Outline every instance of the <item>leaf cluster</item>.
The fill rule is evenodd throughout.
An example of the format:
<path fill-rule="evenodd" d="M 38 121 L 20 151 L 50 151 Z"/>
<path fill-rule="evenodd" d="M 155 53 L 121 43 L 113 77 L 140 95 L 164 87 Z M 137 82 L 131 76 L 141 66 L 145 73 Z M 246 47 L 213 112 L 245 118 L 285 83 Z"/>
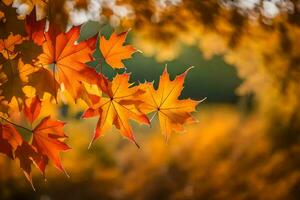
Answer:
<path fill-rule="evenodd" d="M 99 117 L 95 130 L 92 142 L 102 136 L 114 125 L 123 136 L 133 142 L 138 146 L 129 120 L 133 120 L 141 124 L 150 125 L 153 117 L 157 115 L 159 120 L 162 133 L 168 139 L 173 131 L 183 131 L 183 124 L 195 122 L 195 118 L 191 115 L 199 102 L 189 99 L 178 99 L 181 93 L 188 70 L 171 81 L 166 68 L 160 78 L 159 87 L 155 90 L 152 83 L 147 82 L 140 84 L 129 83 L 130 73 L 117 74 L 111 81 L 101 71 L 99 72 L 86 64 L 96 60 L 92 55 L 100 49 L 101 59 L 97 61 L 101 70 L 104 62 L 114 69 L 126 68 L 122 60 L 132 58 L 132 54 L 139 51 L 130 45 L 124 45 L 128 32 L 112 33 L 108 39 L 100 34 L 95 35 L 86 40 L 78 41 L 80 34 L 81 26 L 72 27 L 66 32 L 61 29 L 51 17 L 38 19 L 36 11 L 42 6 L 47 7 L 47 1 L 32 1 L 34 5 L 32 11 L 23 19 L 19 19 L 16 14 L 12 14 L 11 1 L 2 1 L 1 8 L 3 15 L 1 24 L 0 47 L 1 58 L 0 79 L 0 152 L 5 154 L 10 158 L 19 160 L 20 166 L 28 180 L 32 183 L 31 173 L 32 163 L 36 166 L 45 177 L 45 169 L 50 160 L 58 170 L 65 172 L 60 159 L 60 152 L 71 149 L 65 142 L 66 136 L 63 130 L 65 123 L 47 116 L 41 119 L 40 114 L 47 100 L 54 104 L 60 101 L 62 94 L 67 93 L 76 102 L 79 98 L 86 103 L 87 107 L 82 118 Z M 30 128 L 19 124 L 19 120 L 15 120 L 16 113 L 29 124 Z M 17 23 L 21 30 L 12 29 Z M 149 113 L 153 113 L 152 118 L 148 118 Z M 26 137 L 23 133 L 21 129 L 26 132 Z"/>

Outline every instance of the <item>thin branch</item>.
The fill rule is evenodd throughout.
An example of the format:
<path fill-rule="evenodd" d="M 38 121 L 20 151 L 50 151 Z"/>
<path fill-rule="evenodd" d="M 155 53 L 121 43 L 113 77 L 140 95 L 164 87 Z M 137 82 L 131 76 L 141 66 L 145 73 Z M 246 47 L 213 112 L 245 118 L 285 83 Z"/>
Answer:
<path fill-rule="evenodd" d="M 23 129 L 27 131 L 32 133 L 34 131 L 25 127 L 14 123 L 2 117 L 0 117 L 1 120 L 2 118 L 2 120 L 15 126 Z"/>

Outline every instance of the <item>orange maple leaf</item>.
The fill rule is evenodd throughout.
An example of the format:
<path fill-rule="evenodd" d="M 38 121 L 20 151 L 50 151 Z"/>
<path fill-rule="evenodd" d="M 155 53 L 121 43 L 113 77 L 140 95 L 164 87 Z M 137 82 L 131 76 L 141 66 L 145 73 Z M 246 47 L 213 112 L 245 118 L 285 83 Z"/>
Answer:
<path fill-rule="evenodd" d="M 122 60 L 130 58 L 133 53 L 137 51 L 135 48 L 130 45 L 127 45 L 123 46 L 124 43 L 128 32 L 124 32 L 119 34 L 113 33 L 112 34 L 108 40 L 106 40 L 104 36 L 101 36 L 99 44 L 100 49 L 103 57 L 108 65 L 109 65 L 113 68 L 123 68 L 125 67 L 123 63 L 122 64 Z"/>
<path fill-rule="evenodd" d="M 48 93 L 52 95 L 52 96 L 56 96 L 56 89 L 59 88 L 59 84 L 52 74 L 48 69 L 44 68 L 38 68 L 37 71 L 35 71 L 32 73 L 28 75 L 28 84 L 36 89 L 36 95 L 40 98 L 42 98 L 46 92 L 47 93 Z"/>
<path fill-rule="evenodd" d="M 6 130 L 10 128 L 6 126 L 1 124 L 0 127 L 0 152 L 4 154 L 13 159 L 14 155 L 13 154 L 13 148 L 11 144 L 9 142 L 7 138 L 7 135 Z"/>
<path fill-rule="evenodd" d="M 5 39 L 0 39 L 0 52 L 6 60 L 7 59 L 13 59 L 17 56 L 18 52 L 15 52 L 15 45 L 21 44 L 23 41 L 24 40 L 22 36 L 18 34 L 14 35 L 13 33 L 9 33 L 11 34 Z"/>
<path fill-rule="evenodd" d="M 28 80 L 27 79 L 28 74 L 33 73 L 34 69 L 31 65 L 27 64 L 24 64 L 21 58 L 17 59 L 11 60 L 5 63 L 2 68 L 0 68 L 2 79 L 0 86 L 1 95 L 2 95 L 7 102 L 11 102 L 12 98 L 15 97 L 18 101 L 19 104 L 25 97 L 25 95 L 22 89 L 26 84 Z"/>
<path fill-rule="evenodd" d="M 56 168 L 66 173 L 61 163 L 61 160 L 59 155 L 61 151 L 65 151 L 71 149 L 68 145 L 61 141 L 62 139 L 66 139 L 68 137 L 64 134 L 63 129 L 65 123 L 60 121 L 50 119 L 50 115 L 41 120 L 41 122 L 34 128 L 33 132 L 33 136 L 32 145 L 36 148 L 38 152 L 46 157 L 46 160 L 51 160 Z"/>
<path fill-rule="evenodd" d="M 12 124 L 1 124 L 0 127 L 0 144 L 4 144 L 5 146 L 1 145 L 0 152 L 4 153 L 13 159 L 17 158 L 19 161 L 20 167 L 23 171 L 27 179 L 31 184 L 34 190 L 34 187 L 32 183 L 31 170 L 31 166 L 34 162 L 38 167 L 43 172 L 45 168 L 43 167 L 47 164 L 44 161 L 43 156 L 38 153 L 33 147 L 33 146 L 26 142 L 18 132 Z"/>
<path fill-rule="evenodd" d="M 144 104 L 140 107 L 144 112 L 148 113 L 155 112 L 153 116 L 158 115 L 160 125 L 163 135 L 168 139 L 173 131 L 177 131 L 178 132 L 184 130 L 183 125 L 186 123 L 190 123 L 195 122 L 194 118 L 191 114 L 191 112 L 194 112 L 196 107 L 200 101 L 188 99 L 179 100 L 178 98 L 182 91 L 185 78 L 189 69 L 182 74 L 178 76 L 172 81 L 170 80 L 169 75 L 166 68 L 160 78 L 158 90 L 155 90 L 152 83 L 141 84 L 141 88 L 143 88 L 146 92 L 142 97 Z"/>
<path fill-rule="evenodd" d="M 122 74 L 115 77 L 112 82 L 107 82 L 106 88 L 102 88 L 102 91 L 105 92 L 108 97 L 102 96 L 98 102 L 88 109 L 87 109 L 83 115 L 83 118 L 87 118 L 96 116 L 100 116 L 97 124 L 93 138 L 91 143 L 104 134 L 114 124 L 116 128 L 120 130 L 121 134 L 132 141 L 138 146 L 135 140 L 131 126 L 129 123 L 130 119 L 137 121 L 137 122 L 149 125 L 150 123 L 146 115 L 138 110 L 137 106 L 143 102 L 138 98 L 145 92 L 137 87 L 132 87 L 131 88 L 132 84 L 128 83 L 129 79 L 129 74 Z"/>
<path fill-rule="evenodd" d="M 79 98 L 82 91 L 82 87 L 81 82 L 83 81 L 89 83 L 95 83 L 96 81 L 97 74 L 94 69 L 88 67 L 85 63 L 92 61 L 92 49 L 90 48 L 91 44 L 90 40 L 88 41 L 83 41 L 77 44 L 76 43 L 80 33 L 80 27 L 74 27 L 66 33 L 54 34 L 55 30 L 50 27 L 48 32 L 45 35 L 46 40 L 43 44 L 43 52 L 38 58 L 37 65 L 47 66 L 51 68 L 54 78 L 59 84 L 63 84 L 66 89 L 75 99 Z M 55 85 L 52 86 L 54 91 L 58 90 Z M 90 39 L 94 41 L 94 38 Z"/>
<path fill-rule="evenodd" d="M 1 123 L 1 130 L 0 134 L 3 136 L 1 138 L 9 144 L 8 148 L 11 148 L 5 150 L 12 153 L 12 157 L 10 158 L 15 159 L 13 158 L 18 157 L 20 161 L 20 166 L 23 170 L 25 175 L 30 182 L 32 182 L 31 179 L 31 162 L 28 157 L 26 158 L 19 155 L 21 155 L 19 150 L 23 143 L 26 143 L 26 141 L 24 141 L 22 137 L 18 132 L 13 125 L 9 124 L 6 124 L 2 125 Z M 18 152 L 16 155 L 16 151 Z"/>
<path fill-rule="evenodd" d="M 47 163 L 47 160 L 45 160 L 44 156 L 38 153 L 34 147 L 25 141 L 23 140 L 21 144 L 19 145 L 15 151 L 15 156 L 19 161 L 20 167 L 23 171 L 25 175 L 25 176 L 30 183 L 33 189 L 34 189 L 33 182 L 32 184 L 32 179 L 31 170 L 32 164 L 35 164 L 38 168 L 44 175 L 45 171 L 45 167 Z"/>

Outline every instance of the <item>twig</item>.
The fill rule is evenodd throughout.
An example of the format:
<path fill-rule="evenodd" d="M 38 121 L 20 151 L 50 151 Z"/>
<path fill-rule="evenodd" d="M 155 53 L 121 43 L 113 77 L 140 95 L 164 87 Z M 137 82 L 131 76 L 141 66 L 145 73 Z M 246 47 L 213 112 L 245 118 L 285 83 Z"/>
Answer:
<path fill-rule="evenodd" d="M 27 131 L 32 133 L 34 131 L 25 127 L 14 123 L 2 117 L 0 117 L 1 120 L 2 118 L 2 120 L 15 126 L 23 129 Z"/>

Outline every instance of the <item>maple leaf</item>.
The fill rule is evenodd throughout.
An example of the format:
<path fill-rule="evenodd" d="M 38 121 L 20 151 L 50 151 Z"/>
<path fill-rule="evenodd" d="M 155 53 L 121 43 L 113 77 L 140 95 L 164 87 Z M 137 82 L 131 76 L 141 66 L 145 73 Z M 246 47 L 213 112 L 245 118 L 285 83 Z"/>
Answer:
<path fill-rule="evenodd" d="M 0 84 L 0 88 L 1 94 L 4 98 L 6 101 L 10 102 L 14 96 L 19 101 L 24 99 L 25 95 L 22 89 L 25 85 L 27 80 L 27 75 L 31 73 L 35 70 L 34 69 L 31 65 L 27 64 L 24 64 L 21 58 L 17 60 L 11 60 L 5 63 L 3 67 L 0 70 L 3 77 L 2 83 Z"/>
<path fill-rule="evenodd" d="M 5 63 L 0 69 L 0 95 L 1 105 L 4 105 L 3 106 L 0 110 L 5 111 L 9 110 L 7 105 L 13 100 L 11 99 L 15 98 L 16 99 L 20 109 L 22 104 L 22 103 L 26 96 L 23 90 L 23 87 L 27 84 L 28 80 L 28 74 L 30 74 L 36 70 L 32 65 L 28 64 L 24 64 L 21 58 L 17 60 L 10 60 Z"/>
<path fill-rule="evenodd" d="M 53 76 L 49 70 L 44 68 L 39 68 L 38 70 L 28 75 L 28 83 L 27 85 L 34 87 L 36 90 L 36 95 L 40 98 L 42 98 L 46 92 L 47 93 L 48 93 L 52 95 L 52 96 L 56 96 L 57 88 L 59 88 L 59 83 L 53 77 Z"/>
<path fill-rule="evenodd" d="M 16 9 L 11 6 L 7 6 L 3 3 L 0 3 L 0 10 L 3 12 L 5 17 L 4 17 L 0 23 L 1 28 L 0 29 L 0 38 L 4 40 L 5 39 L 11 34 L 11 33 L 16 34 L 24 35 L 24 21 L 23 21 L 19 19 L 18 18 L 16 14 Z M 2 59 L 3 57 L 1 56 L 1 62 L 2 64 Z"/>
<path fill-rule="evenodd" d="M 34 98 L 27 99 L 27 101 L 25 101 L 24 114 L 28 121 L 32 124 L 36 119 L 39 115 L 41 110 L 41 103 L 40 99 L 36 96 L 32 97 Z"/>
<path fill-rule="evenodd" d="M 28 40 L 29 37 L 23 37 L 23 35 L 26 35 L 26 28 L 24 20 L 18 20 L 16 16 L 16 10 L 10 6 L 6 7 L 1 4 L 0 6 L 0 10 L 4 9 L 5 17 L 5 23 L 1 23 L 0 36 L 1 40 L 0 41 L 0 51 L 3 56 L 0 56 L 0 63 L 4 63 L 8 59 L 14 59 L 17 55 L 22 56 L 22 60 L 27 63 L 31 63 L 33 59 L 37 59 L 36 58 L 41 52 L 42 48 L 34 43 L 32 40 Z M 37 30 L 37 27 L 31 31 Z M 8 32 L 8 30 L 12 32 Z"/>
<path fill-rule="evenodd" d="M 15 151 L 15 156 L 19 161 L 20 168 L 22 169 L 25 175 L 25 176 L 30 183 L 33 189 L 35 190 L 32 181 L 32 177 L 31 172 L 32 168 L 32 164 L 35 164 L 41 172 L 43 175 L 45 172 L 45 167 L 47 163 L 47 161 L 44 156 L 38 153 L 32 145 L 23 140 L 21 144 L 19 145 Z"/>
<path fill-rule="evenodd" d="M 66 172 L 65 171 L 61 163 L 61 160 L 59 155 L 61 151 L 65 151 L 71 149 L 68 145 L 61 141 L 62 139 L 66 139 L 68 137 L 64 134 L 63 130 L 64 124 L 66 123 L 55 120 L 51 120 L 49 116 L 41 120 L 41 122 L 35 127 L 33 131 L 33 135 L 32 146 L 34 146 L 37 150 L 40 153 L 46 157 L 46 160 L 51 160 L 56 168 L 64 172 Z"/>
<path fill-rule="evenodd" d="M 120 130 L 121 134 L 132 141 L 138 146 L 135 140 L 132 129 L 129 123 L 129 119 L 145 124 L 149 125 L 150 123 L 146 115 L 141 112 L 136 107 L 143 102 L 138 98 L 145 92 L 137 87 L 130 87 L 133 85 L 128 83 L 129 79 L 129 74 L 122 74 L 115 77 L 112 82 L 107 82 L 106 86 L 101 86 L 103 91 L 105 92 L 108 97 L 102 96 L 98 102 L 84 112 L 83 118 L 87 118 L 97 116 L 99 116 L 99 119 L 97 123 L 93 138 L 91 143 L 104 134 L 114 124 L 116 128 Z"/>
<path fill-rule="evenodd" d="M 14 152 L 17 148 L 17 147 L 21 145 L 23 141 L 23 138 L 21 136 L 14 127 L 13 125 L 9 124 L 1 124 L 1 130 L 2 138 L 8 142 L 11 148 L 11 151 Z"/>
<path fill-rule="evenodd" d="M 19 53 L 15 52 L 15 45 L 21 44 L 23 41 L 24 40 L 22 36 L 18 34 L 14 35 L 13 33 L 9 33 L 11 34 L 5 39 L 0 39 L 0 52 L 6 60 L 7 59 L 14 59 L 17 55 Z"/>
<path fill-rule="evenodd" d="M 75 45 L 80 33 L 80 27 L 74 27 L 66 33 L 61 33 L 57 35 L 52 33 L 56 31 L 49 27 L 49 31 L 45 35 L 46 40 L 43 44 L 43 52 L 38 58 L 38 62 L 35 64 L 39 65 L 52 67 L 52 72 L 55 79 L 59 84 L 63 84 L 66 89 L 75 99 L 79 98 L 82 91 L 82 81 L 89 83 L 95 83 L 96 81 L 97 74 L 94 69 L 88 67 L 85 63 L 92 61 L 92 55 L 91 57 L 92 49 L 90 48 L 91 44 L 87 41 L 83 41 Z M 57 91 L 58 87 L 53 90 Z"/>
<path fill-rule="evenodd" d="M 133 53 L 137 51 L 137 50 L 130 45 L 127 45 L 123 46 L 124 43 L 128 32 L 124 32 L 119 34 L 113 33 L 112 34 L 108 40 L 106 40 L 104 36 L 101 36 L 99 44 L 101 53 L 107 64 L 114 68 L 123 68 L 125 67 L 123 63 L 122 64 L 122 60 L 130 58 Z"/>
<path fill-rule="evenodd" d="M 0 127 L 0 143 L 1 145 L 0 152 L 4 153 L 13 159 L 17 158 L 19 161 L 20 167 L 23 171 L 27 179 L 31 184 L 33 188 L 31 173 L 31 164 L 36 163 L 40 170 L 43 170 L 42 160 L 42 156 L 37 153 L 33 147 L 24 140 L 12 124 L 1 124 Z M 2 146 L 3 143 L 6 146 Z"/>
<path fill-rule="evenodd" d="M 24 144 L 22 143 L 26 143 L 18 132 L 13 125 L 9 124 L 6 124 L 2 125 L 1 123 L 0 127 L 2 142 L 6 145 L 6 149 L 5 150 L 7 155 L 13 159 L 16 157 L 18 157 L 20 161 L 20 166 L 23 170 L 25 175 L 30 182 L 31 182 L 30 174 L 31 172 L 31 164 L 28 157 L 26 158 L 22 155 L 26 152 L 21 153 L 20 151 L 20 147 Z M 17 151 L 17 154 L 14 153 Z"/>
<path fill-rule="evenodd" d="M 13 151 L 12 147 L 4 136 L 4 127 L 1 123 L 0 128 L 0 152 L 4 154 L 13 159 Z"/>
<path fill-rule="evenodd" d="M 185 99 L 181 100 L 178 99 L 182 91 L 185 78 L 189 69 L 182 74 L 178 76 L 172 81 L 170 80 L 169 75 L 166 68 L 160 78 L 158 90 L 154 90 L 153 84 L 149 83 L 141 84 L 141 88 L 143 88 L 147 92 L 143 94 L 142 98 L 144 102 L 140 108 L 142 110 L 147 113 L 155 112 L 155 115 L 158 114 L 159 121 L 162 133 L 165 135 L 167 141 L 173 131 L 177 131 L 178 132 L 184 130 L 183 125 L 186 123 L 191 123 L 196 121 L 191 114 L 191 112 L 194 112 L 196 105 L 202 101 L 197 101 L 189 99 Z"/>
<path fill-rule="evenodd" d="M 30 15 L 26 16 L 25 25 L 25 29 L 30 38 L 34 41 L 34 43 L 38 45 L 42 45 L 45 40 L 44 32 L 46 23 L 46 19 L 44 19 L 37 21 L 36 13 L 34 8 Z"/>

